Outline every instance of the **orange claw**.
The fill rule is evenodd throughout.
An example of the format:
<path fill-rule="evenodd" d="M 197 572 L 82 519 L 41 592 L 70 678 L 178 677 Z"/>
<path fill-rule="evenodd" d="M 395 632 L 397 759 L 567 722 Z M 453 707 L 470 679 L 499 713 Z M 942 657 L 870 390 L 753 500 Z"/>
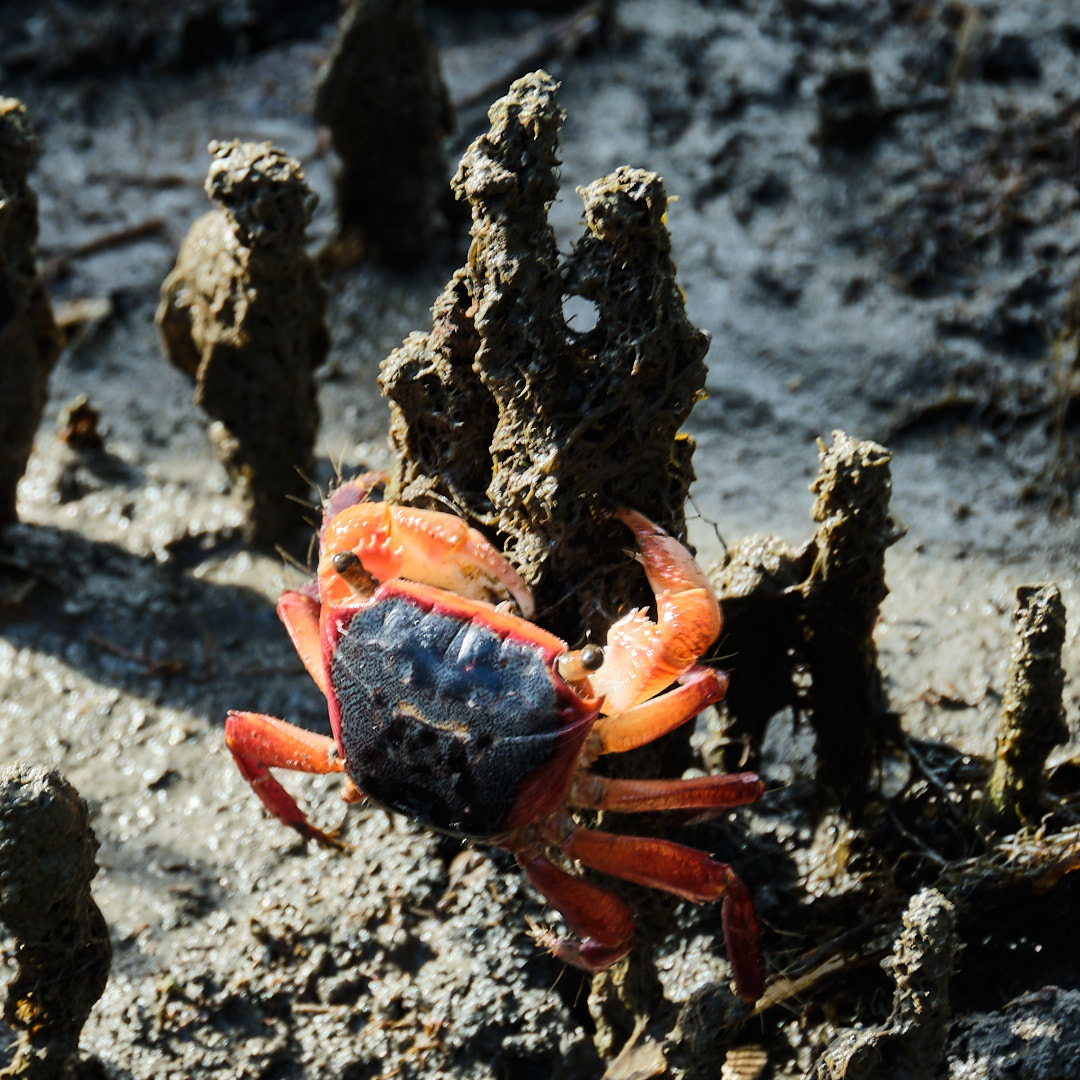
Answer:
<path fill-rule="evenodd" d="M 363 502 L 344 509 L 323 528 L 319 568 L 320 597 L 323 604 L 347 606 L 354 596 L 350 585 L 334 567 L 333 559 L 348 550 L 358 556 L 365 570 L 379 582 L 399 578 L 440 588 L 467 598 L 497 603 L 512 597 L 526 618 L 534 612 L 530 591 L 515 570 L 478 530 L 472 528 L 455 515 L 379 502 Z"/>
<path fill-rule="evenodd" d="M 644 745 L 675 729 L 695 716 L 703 709 L 723 697 L 729 681 L 725 673 L 701 666 L 694 666 L 678 677 L 680 685 L 641 703 L 623 712 L 602 716 L 594 726 L 592 733 L 597 754 L 624 752 Z M 601 711 L 607 712 L 606 701 Z"/>
<path fill-rule="evenodd" d="M 604 696 L 603 714 L 622 712 L 658 693 L 690 668 L 719 635 L 722 623 L 719 605 L 706 576 L 685 547 L 642 514 L 623 507 L 615 515 L 634 532 L 645 571 L 656 598 L 657 616 L 655 624 L 643 609 L 631 612 L 612 625 L 607 636 L 604 665 L 589 679 L 594 693 Z"/>

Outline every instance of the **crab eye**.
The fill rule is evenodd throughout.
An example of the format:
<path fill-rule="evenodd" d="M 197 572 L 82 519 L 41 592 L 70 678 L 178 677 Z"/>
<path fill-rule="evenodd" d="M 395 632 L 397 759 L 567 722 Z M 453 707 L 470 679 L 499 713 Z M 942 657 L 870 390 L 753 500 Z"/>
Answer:
<path fill-rule="evenodd" d="M 556 667 L 561 677 L 570 682 L 574 682 L 582 679 L 588 674 L 598 669 L 604 661 L 604 653 L 602 648 L 593 644 L 585 646 L 581 649 L 562 654 L 556 661 Z"/>
<path fill-rule="evenodd" d="M 603 649 L 599 646 L 594 644 L 588 644 L 581 649 L 578 656 L 578 661 L 583 669 L 589 672 L 597 671 L 603 663 L 604 659 Z"/>
<path fill-rule="evenodd" d="M 352 550 L 344 550 L 334 554 L 331 558 L 331 563 L 335 571 L 340 575 L 345 575 L 359 565 L 360 561 L 358 556 Z"/>

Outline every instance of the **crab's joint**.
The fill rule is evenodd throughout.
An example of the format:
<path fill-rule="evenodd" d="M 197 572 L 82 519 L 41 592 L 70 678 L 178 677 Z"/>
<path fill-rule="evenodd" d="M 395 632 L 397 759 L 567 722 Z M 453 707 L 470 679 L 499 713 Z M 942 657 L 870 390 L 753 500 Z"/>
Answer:
<path fill-rule="evenodd" d="M 330 562 L 335 572 L 350 585 L 353 590 L 359 593 L 370 593 L 376 584 L 376 580 L 364 567 L 360 559 L 354 551 L 347 549 L 338 552 L 331 556 Z"/>
<path fill-rule="evenodd" d="M 573 933 L 574 937 L 560 937 L 528 920 L 534 939 L 561 960 L 589 972 L 598 972 L 610 967 L 629 952 L 634 936 L 634 922 L 630 911 L 624 903 L 609 892 L 583 879 L 571 876 L 557 867 L 540 850 L 518 852 L 516 859 L 534 885 L 563 916 Z"/>
<path fill-rule="evenodd" d="M 347 777 L 345 783 L 340 792 L 342 800 L 348 804 L 352 804 L 365 801 L 366 797 L 364 793 L 355 783 L 351 778 Z"/>
<path fill-rule="evenodd" d="M 578 681 L 600 668 L 604 660 L 604 653 L 602 648 L 594 644 L 589 644 L 578 650 L 568 651 L 557 658 L 556 665 L 559 675 L 568 682 Z"/>

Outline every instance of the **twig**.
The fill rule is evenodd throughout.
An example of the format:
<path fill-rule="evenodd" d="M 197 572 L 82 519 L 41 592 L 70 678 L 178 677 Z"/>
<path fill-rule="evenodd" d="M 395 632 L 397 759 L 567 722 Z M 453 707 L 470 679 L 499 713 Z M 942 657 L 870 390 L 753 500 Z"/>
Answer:
<path fill-rule="evenodd" d="M 595 0 L 568 16 L 556 20 L 526 36 L 519 43 L 521 47 L 514 60 L 479 87 L 453 101 L 454 110 L 460 112 L 488 102 L 492 96 L 503 92 L 506 86 L 524 72 L 543 66 L 553 56 L 573 51 L 598 33 L 602 29 L 607 3 L 603 0 Z"/>
<path fill-rule="evenodd" d="M 158 236 L 167 229 L 167 221 L 163 218 L 151 218 L 142 222 L 98 236 L 66 252 L 54 256 L 45 261 L 44 274 L 48 277 L 54 277 L 66 273 L 72 260 Z"/>
<path fill-rule="evenodd" d="M 186 663 L 178 660 L 166 659 L 161 660 L 150 657 L 142 653 L 131 651 L 113 642 L 95 635 L 90 635 L 87 640 L 92 645 L 108 653 L 144 666 L 147 670 L 147 674 L 154 676 L 169 676 L 178 674 L 185 670 Z"/>

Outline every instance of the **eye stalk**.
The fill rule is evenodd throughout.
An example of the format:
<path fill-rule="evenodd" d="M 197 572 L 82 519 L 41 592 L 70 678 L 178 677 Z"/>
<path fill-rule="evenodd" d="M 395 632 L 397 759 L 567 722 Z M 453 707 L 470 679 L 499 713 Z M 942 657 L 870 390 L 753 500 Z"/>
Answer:
<path fill-rule="evenodd" d="M 336 573 L 345 580 L 355 592 L 363 594 L 370 594 L 377 584 L 377 579 L 365 569 L 360 559 L 355 552 L 349 549 L 344 549 L 333 554 L 330 558 L 331 565 Z"/>

